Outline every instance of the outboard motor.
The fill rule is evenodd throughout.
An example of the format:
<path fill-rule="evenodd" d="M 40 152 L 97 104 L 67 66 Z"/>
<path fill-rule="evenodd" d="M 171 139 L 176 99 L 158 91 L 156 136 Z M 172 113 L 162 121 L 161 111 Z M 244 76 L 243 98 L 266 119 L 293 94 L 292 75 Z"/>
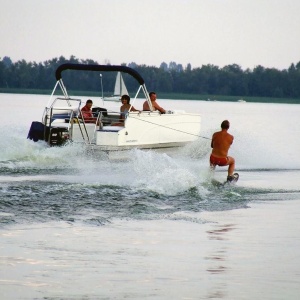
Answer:
<path fill-rule="evenodd" d="M 67 128 L 55 127 L 57 128 L 51 128 L 49 139 L 49 145 L 52 146 L 60 146 L 66 143 L 69 139 L 69 132 Z"/>
<path fill-rule="evenodd" d="M 33 122 L 32 122 L 27 138 L 32 140 L 35 142 L 37 142 L 39 140 L 47 140 L 48 136 L 48 130 L 49 128 L 44 125 L 44 124 L 40 122 L 35 121 Z"/>

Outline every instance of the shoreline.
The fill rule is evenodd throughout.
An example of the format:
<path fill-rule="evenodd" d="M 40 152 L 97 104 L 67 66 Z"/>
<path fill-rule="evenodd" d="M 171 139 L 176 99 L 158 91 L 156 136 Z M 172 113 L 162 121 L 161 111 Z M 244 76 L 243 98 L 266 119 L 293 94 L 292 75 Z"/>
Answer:
<path fill-rule="evenodd" d="M 221 95 L 195 94 L 170 93 L 169 93 L 157 92 L 159 96 L 159 99 L 180 100 L 210 101 L 217 101 L 224 102 L 222 101 L 235 102 L 263 103 L 271 103 L 294 104 L 300 104 L 300 99 L 292 98 L 282 98 L 260 97 L 236 96 Z M 18 89 L 0 88 L 0 93 L 5 94 L 26 94 L 47 95 L 51 95 L 52 90 L 23 89 Z M 69 95 L 70 94 L 74 96 L 81 96 L 83 95 L 91 97 L 100 97 L 100 92 L 82 91 L 70 91 Z"/>

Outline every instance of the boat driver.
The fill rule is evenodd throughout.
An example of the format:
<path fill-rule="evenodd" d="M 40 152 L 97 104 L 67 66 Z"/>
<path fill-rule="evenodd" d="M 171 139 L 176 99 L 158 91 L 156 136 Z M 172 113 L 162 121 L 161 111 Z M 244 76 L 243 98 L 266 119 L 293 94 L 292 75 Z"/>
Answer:
<path fill-rule="evenodd" d="M 97 118 L 93 116 L 92 109 L 93 101 L 90 99 L 88 99 L 84 107 L 82 107 L 81 111 L 81 115 L 84 120 L 85 123 L 95 123 L 97 122 Z M 99 124 L 99 119 L 98 122 Z M 97 125 L 99 125 L 98 123 Z"/>

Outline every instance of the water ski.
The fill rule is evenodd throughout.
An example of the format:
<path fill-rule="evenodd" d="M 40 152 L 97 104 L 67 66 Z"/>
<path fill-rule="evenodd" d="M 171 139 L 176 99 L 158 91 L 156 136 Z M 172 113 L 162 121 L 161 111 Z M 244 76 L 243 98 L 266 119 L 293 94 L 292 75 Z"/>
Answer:
<path fill-rule="evenodd" d="M 212 184 L 213 185 L 217 187 L 224 187 L 225 185 L 229 185 L 234 184 L 238 181 L 239 177 L 239 174 L 238 173 L 234 173 L 229 179 L 227 176 L 227 180 L 224 182 L 223 183 L 218 181 L 214 179 L 213 178 L 211 182 Z"/>
<path fill-rule="evenodd" d="M 227 177 L 227 179 L 225 183 L 223 184 L 225 184 L 227 183 L 232 184 L 237 182 L 239 178 L 239 174 L 238 173 L 234 173 L 233 175 Z"/>

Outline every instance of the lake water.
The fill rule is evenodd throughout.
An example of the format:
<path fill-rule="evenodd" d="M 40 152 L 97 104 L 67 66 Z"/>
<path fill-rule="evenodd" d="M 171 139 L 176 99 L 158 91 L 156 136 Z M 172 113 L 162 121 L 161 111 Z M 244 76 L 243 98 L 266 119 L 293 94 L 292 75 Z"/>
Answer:
<path fill-rule="evenodd" d="M 42 142 L 35 143 L 26 139 L 31 122 L 40 120 L 49 96 L 0 94 L 0 101 L 2 120 L 0 141 L 0 299 L 236 299 L 300 299 L 300 158 L 300 106 L 289 104 L 270 104 L 205 101 L 157 100 L 165 109 L 184 109 L 202 114 L 202 130 L 199 139 L 173 156 L 147 151 L 132 151 L 130 161 L 112 161 L 87 152 L 80 145 L 70 145 L 60 148 L 48 148 Z M 231 122 L 230 132 L 235 138 L 229 154 L 236 158 L 236 171 L 241 175 L 237 185 L 221 189 L 211 184 L 208 165 L 211 135 L 218 130 L 224 118 Z M 226 168 L 217 168 L 214 177 L 222 182 L 226 177 Z M 141 109 L 143 100 L 138 100 L 133 106 Z"/>

